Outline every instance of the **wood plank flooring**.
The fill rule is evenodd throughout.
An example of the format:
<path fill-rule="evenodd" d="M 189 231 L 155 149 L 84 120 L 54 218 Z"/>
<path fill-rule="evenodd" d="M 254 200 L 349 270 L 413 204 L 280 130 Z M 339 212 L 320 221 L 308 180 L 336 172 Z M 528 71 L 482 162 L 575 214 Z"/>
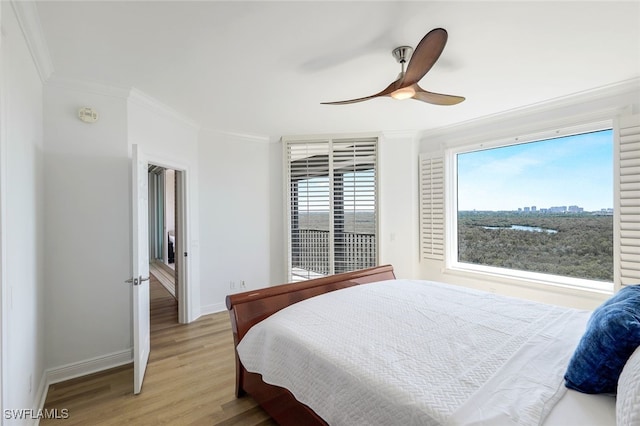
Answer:
<path fill-rule="evenodd" d="M 149 263 L 149 268 L 150 272 L 169 293 L 176 299 L 175 270 L 166 265 L 161 262 L 156 260 Z"/>
<path fill-rule="evenodd" d="M 133 395 L 133 364 L 51 385 L 45 403 L 45 409 L 68 409 L 68 419 L 42 419 L 40 425 L 58 424 L 67 426 L 76 425 L 218 425 L 222 426 L 239 425 L 251 425 L 268 426 L 277 424 L 249 397 L 236 399 L 234 395 L 235 379 L 235 364 L 232 335 L 228 313 L 224 312 L 205 316 L 188 325 L 178 324 L 176 300 L 163 288 L 157 280 L 152 279 L 150 284 L 151 300 L 151 353 L 141 394 Z"/>

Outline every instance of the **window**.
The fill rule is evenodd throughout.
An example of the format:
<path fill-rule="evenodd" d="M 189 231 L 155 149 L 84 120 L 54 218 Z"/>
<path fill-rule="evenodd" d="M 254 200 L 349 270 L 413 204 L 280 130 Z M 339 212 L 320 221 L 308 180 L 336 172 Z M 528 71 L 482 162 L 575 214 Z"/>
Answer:
<path fill-rule="evenodd" d="M 455 195 L 452 204 L 454 219 L 450 239 L 450 265 L 455 268 L 563 283 L 584 285 L 610 290 L 614 275 L 613 192 L 613 130 L 606 129 L 554 138 L 543 138 L 524 143 L 452 151 L 449 158 L 455 172 L 452 176 L 455 183 L 450 193 Z"/>
<path fill-rule="evenodd" d="M 285 141 L 287 164 L 287 191 L 289 280 L 302 280 L 369 267 L 377 266 L 377 216 L 376 212 L 377 154 L 377 138 L 365 139 L 341 139 L 310 141 Z"/>

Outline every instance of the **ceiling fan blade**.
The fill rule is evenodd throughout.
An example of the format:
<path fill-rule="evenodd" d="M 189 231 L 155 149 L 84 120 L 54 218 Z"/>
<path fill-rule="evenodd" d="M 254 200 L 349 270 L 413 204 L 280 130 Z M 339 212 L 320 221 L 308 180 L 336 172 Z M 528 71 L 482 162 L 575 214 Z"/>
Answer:
<path fill-rule="evenodd" d="M 321 102 L 321 104 L 326 105 L 341 105 L 355 103 L 364 101 L 378 97 L 387 96 L 399 88 L 400 88 L 400 79 L 393 82 L 383 90 L 373 95 L 365 97 L 354 99 L 342 101 L 330 102 Z"/>
<path fill-rule="evenodd" d="M 459 103 L 465 100 L 465 98 L 460 96 L 451 95 L 435 93 L 426 91 L 418 86 L 419 85 L 415 84 L 413 86 L 416 93 L 413 97 L 414 99 L 437 105 L 454 105 Z"/>
<path fill-rule="evenodd" d="M 366 97 L 354 99 L 342 101 L 326 102 L 321 102 L 322 105 L 342 105 L 356 103 L 364 101 L 375 98 L 381 96 L 386 96 L 377 94 Z"/>
<path fill-rule="evenodd" d="M 409 86 L 418 83 L 433 66 L 441 54 L 446 44 L 448 36 L 447 31 L 442 28 L 436 28 L 427 33 L 415 48 L 408 65 L 402 85 Z"/>

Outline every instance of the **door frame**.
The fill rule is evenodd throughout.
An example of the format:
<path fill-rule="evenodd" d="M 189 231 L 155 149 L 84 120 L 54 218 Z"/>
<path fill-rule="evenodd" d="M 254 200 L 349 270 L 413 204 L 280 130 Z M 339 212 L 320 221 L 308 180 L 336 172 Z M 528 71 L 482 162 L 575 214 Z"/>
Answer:
<path fill-rule="evenodd" d="M 7 326 L 8 305 L 7 302 L 9 291 L 6 276 L 6 203 L 6 187 L 7 183 L 6 172 L 6 160 L 7 128 L 8 117 L 7 110 L 7 97 L 5 89 L 4 70 L 5 65 L 2 59 L 3 49 L 2 50 L 3 38 L 2 32 L 0 34 L 0 412 L 4 413 L 5 405 L 5 399 L 8 394 L 6 381 L 7 361 Z M 12 4 L 3 2 L 0 6 L 0 21 L 1 23 L 2 10 Z"/>
<path fill-rule="evenodd" d="M 192 318 L 193 308 L 191 289 L 189 282 L 190 272 L 189 274 L 190 263 L 184 253 L 188 254 L 187 243 L 190 239 L 189 235 L 190 231 L 189 215 L 190 211 L 190 200 L 188 188 L 188 181 L 190 174 L 188 166 L 165 159 L 154 156 L 153 153 L 146 153 L 149 164 L 169 169 L 175 170 L 177 178 L 176 185 L 175 201 L 176 207 L 176 246 L 174 247 L 177 285 L 176 286 L 176 293 L 178 301 L 178 322 L 182 324 L 189 323 L 189 318 Z"/>

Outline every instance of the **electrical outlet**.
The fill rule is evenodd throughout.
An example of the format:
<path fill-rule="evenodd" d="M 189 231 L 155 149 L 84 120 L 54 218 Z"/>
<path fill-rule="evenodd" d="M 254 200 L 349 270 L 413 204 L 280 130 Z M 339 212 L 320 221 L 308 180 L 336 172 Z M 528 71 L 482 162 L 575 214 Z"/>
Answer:
<path fill-rule="evenodd" d="M 235 289 L 235 283 L 234 281 L 230 281 L 230 289 L 233 289 L 231 290 Z"/>
<path fill-rule="evenodd" d="M 243 280 L 241 280 L 241 287 L 242 289 L 246 289 L 245 281 Z"/>

